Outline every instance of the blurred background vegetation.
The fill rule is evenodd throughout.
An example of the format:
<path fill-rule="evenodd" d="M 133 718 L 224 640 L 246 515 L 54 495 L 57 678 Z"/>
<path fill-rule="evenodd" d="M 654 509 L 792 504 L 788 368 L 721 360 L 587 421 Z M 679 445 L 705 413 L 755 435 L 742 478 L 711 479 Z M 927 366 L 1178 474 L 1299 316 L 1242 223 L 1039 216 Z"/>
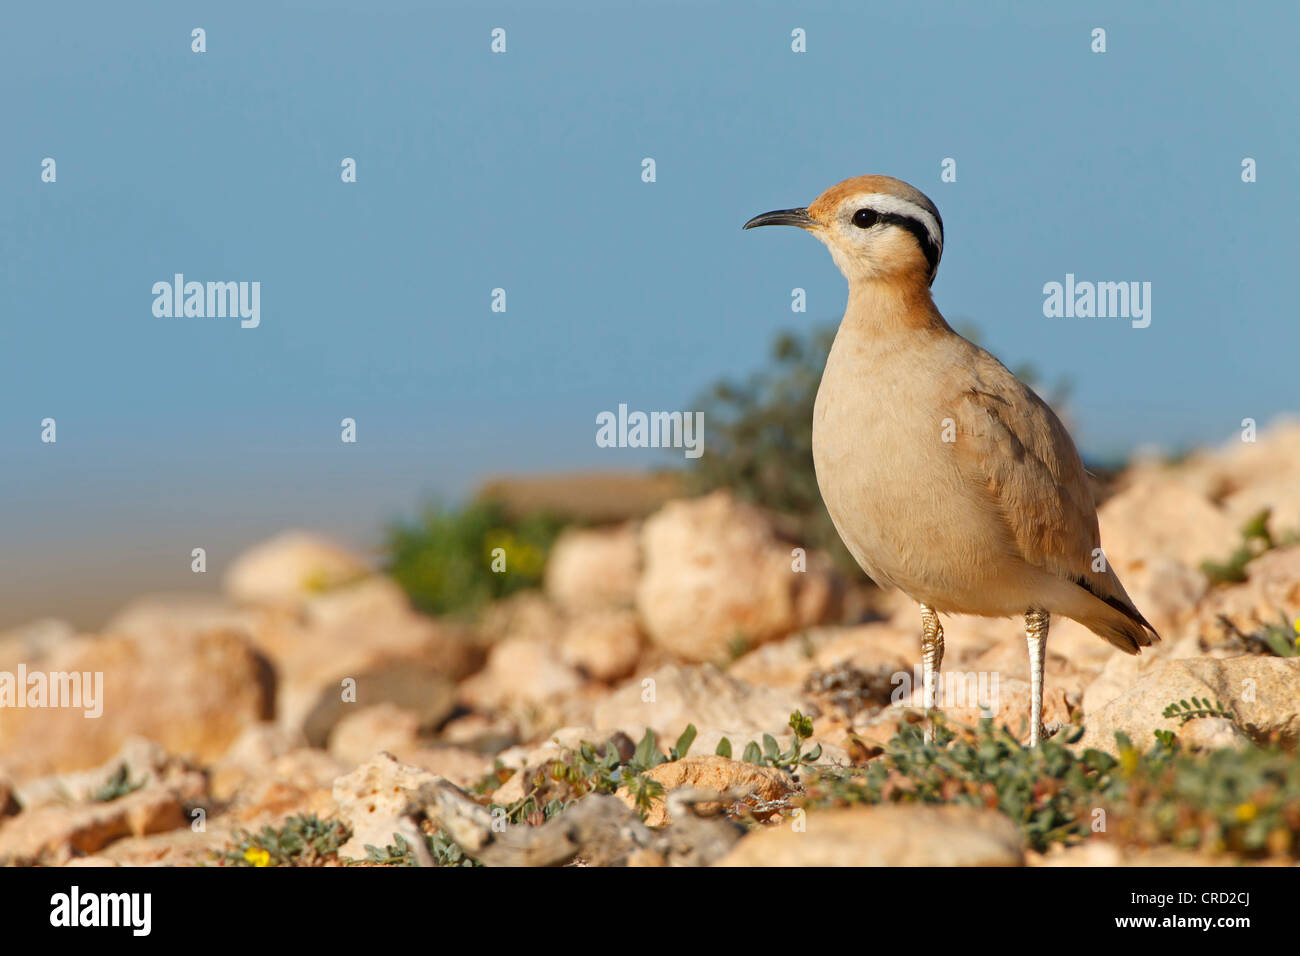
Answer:
<path fill-rule="evenodd" d="M 384 567 L 410 597 L 417 609 L 435 615 L 471 612 L 492 601 L 540 584 L 551 545 L 566 521 L 560 517 L 541 510 L 512 516 L 500 502 L 479 499 L 459 509 L 429 505 L 414 520 L 395 523 L 385 532 Z M 493 551 L 500 548 L 504 554 L 508 573 L 492 572 Z"/>

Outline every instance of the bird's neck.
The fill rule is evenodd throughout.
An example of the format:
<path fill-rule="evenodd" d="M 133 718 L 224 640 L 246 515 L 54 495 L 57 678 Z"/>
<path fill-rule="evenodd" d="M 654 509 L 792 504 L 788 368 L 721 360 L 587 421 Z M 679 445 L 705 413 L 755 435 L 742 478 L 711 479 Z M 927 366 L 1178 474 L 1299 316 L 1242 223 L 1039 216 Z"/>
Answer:
<path fill-rule="evenodd" d="M 840 329 L 858 335 L 878 336 L 913 331 L 952 332 L 935 305 L 925 276 L 903 277 L 892 276 L 887 278 L 857 280 L 850 283 L 847 307 Z"/>

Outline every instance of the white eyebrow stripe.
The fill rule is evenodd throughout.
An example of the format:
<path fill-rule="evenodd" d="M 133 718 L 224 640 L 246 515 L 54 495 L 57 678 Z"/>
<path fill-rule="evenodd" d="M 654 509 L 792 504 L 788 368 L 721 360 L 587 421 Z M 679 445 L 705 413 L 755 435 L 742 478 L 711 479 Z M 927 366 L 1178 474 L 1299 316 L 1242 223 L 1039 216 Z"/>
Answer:
<path fill-rule="evenodd" d="M 924 226 L 930 239 L 937 249 L 942 249 L 942 232 L 934 215 L 923 207 L 909 200 L 887 193 L 874 193 L 860 197 L 861 204 L 878 212 L 901 215 L 916 220 Z"/>

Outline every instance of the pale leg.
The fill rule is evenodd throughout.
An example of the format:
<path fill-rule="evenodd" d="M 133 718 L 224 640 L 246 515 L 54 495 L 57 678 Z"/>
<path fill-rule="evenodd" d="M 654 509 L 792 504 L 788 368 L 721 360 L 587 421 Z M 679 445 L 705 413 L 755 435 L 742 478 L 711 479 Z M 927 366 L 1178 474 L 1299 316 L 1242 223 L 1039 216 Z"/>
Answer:
<path fill-rule="evenodd" d="M 1026 612 L 1025 621 L 1030 664 L 1031 692 L 1030 737 L 1029 746 L 1034 747 L 1038 746 L 1044 736 L 1042 715 L 1043 711 L 1043 695 L 1045 647 L 1050 623 L 1050 615 L 1047 611 L 1032 609 Z"/>
<path fill-rule="evenodd" d="M 934 710 L 936 705 L 936 687 L 944 653 L 943 630 L 936 611 L 927 605 L 921 603 L 920 608 L 922 618 L 923 632 L 921 644 L 923 664 L 923 699 L 926 710 L 926 721 L 924 729 L 924 741 L 933 742 L 935 738 L 934 726 L 930 718 L 930 712 Z"/>

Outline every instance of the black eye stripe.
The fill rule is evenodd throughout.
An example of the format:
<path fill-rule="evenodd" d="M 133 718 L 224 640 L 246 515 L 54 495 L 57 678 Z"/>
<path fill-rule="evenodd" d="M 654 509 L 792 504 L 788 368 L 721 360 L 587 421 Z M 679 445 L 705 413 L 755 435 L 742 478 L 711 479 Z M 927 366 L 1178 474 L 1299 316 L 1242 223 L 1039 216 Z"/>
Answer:
<path fill-rule="evenodd" d="M 896 225 L 910 232 L 916 240 L 927 260 L 932 278 L 935 274 L 939 258 L 940 250 L 936 243 L 931 239 L 929 232 L 925 225 L 917 219 L 896 213 L 883 213 L 867 208 L 862 208 L 855 212 L 852 219 L 854 225 L 865 229 L 880 223 Z"/>

